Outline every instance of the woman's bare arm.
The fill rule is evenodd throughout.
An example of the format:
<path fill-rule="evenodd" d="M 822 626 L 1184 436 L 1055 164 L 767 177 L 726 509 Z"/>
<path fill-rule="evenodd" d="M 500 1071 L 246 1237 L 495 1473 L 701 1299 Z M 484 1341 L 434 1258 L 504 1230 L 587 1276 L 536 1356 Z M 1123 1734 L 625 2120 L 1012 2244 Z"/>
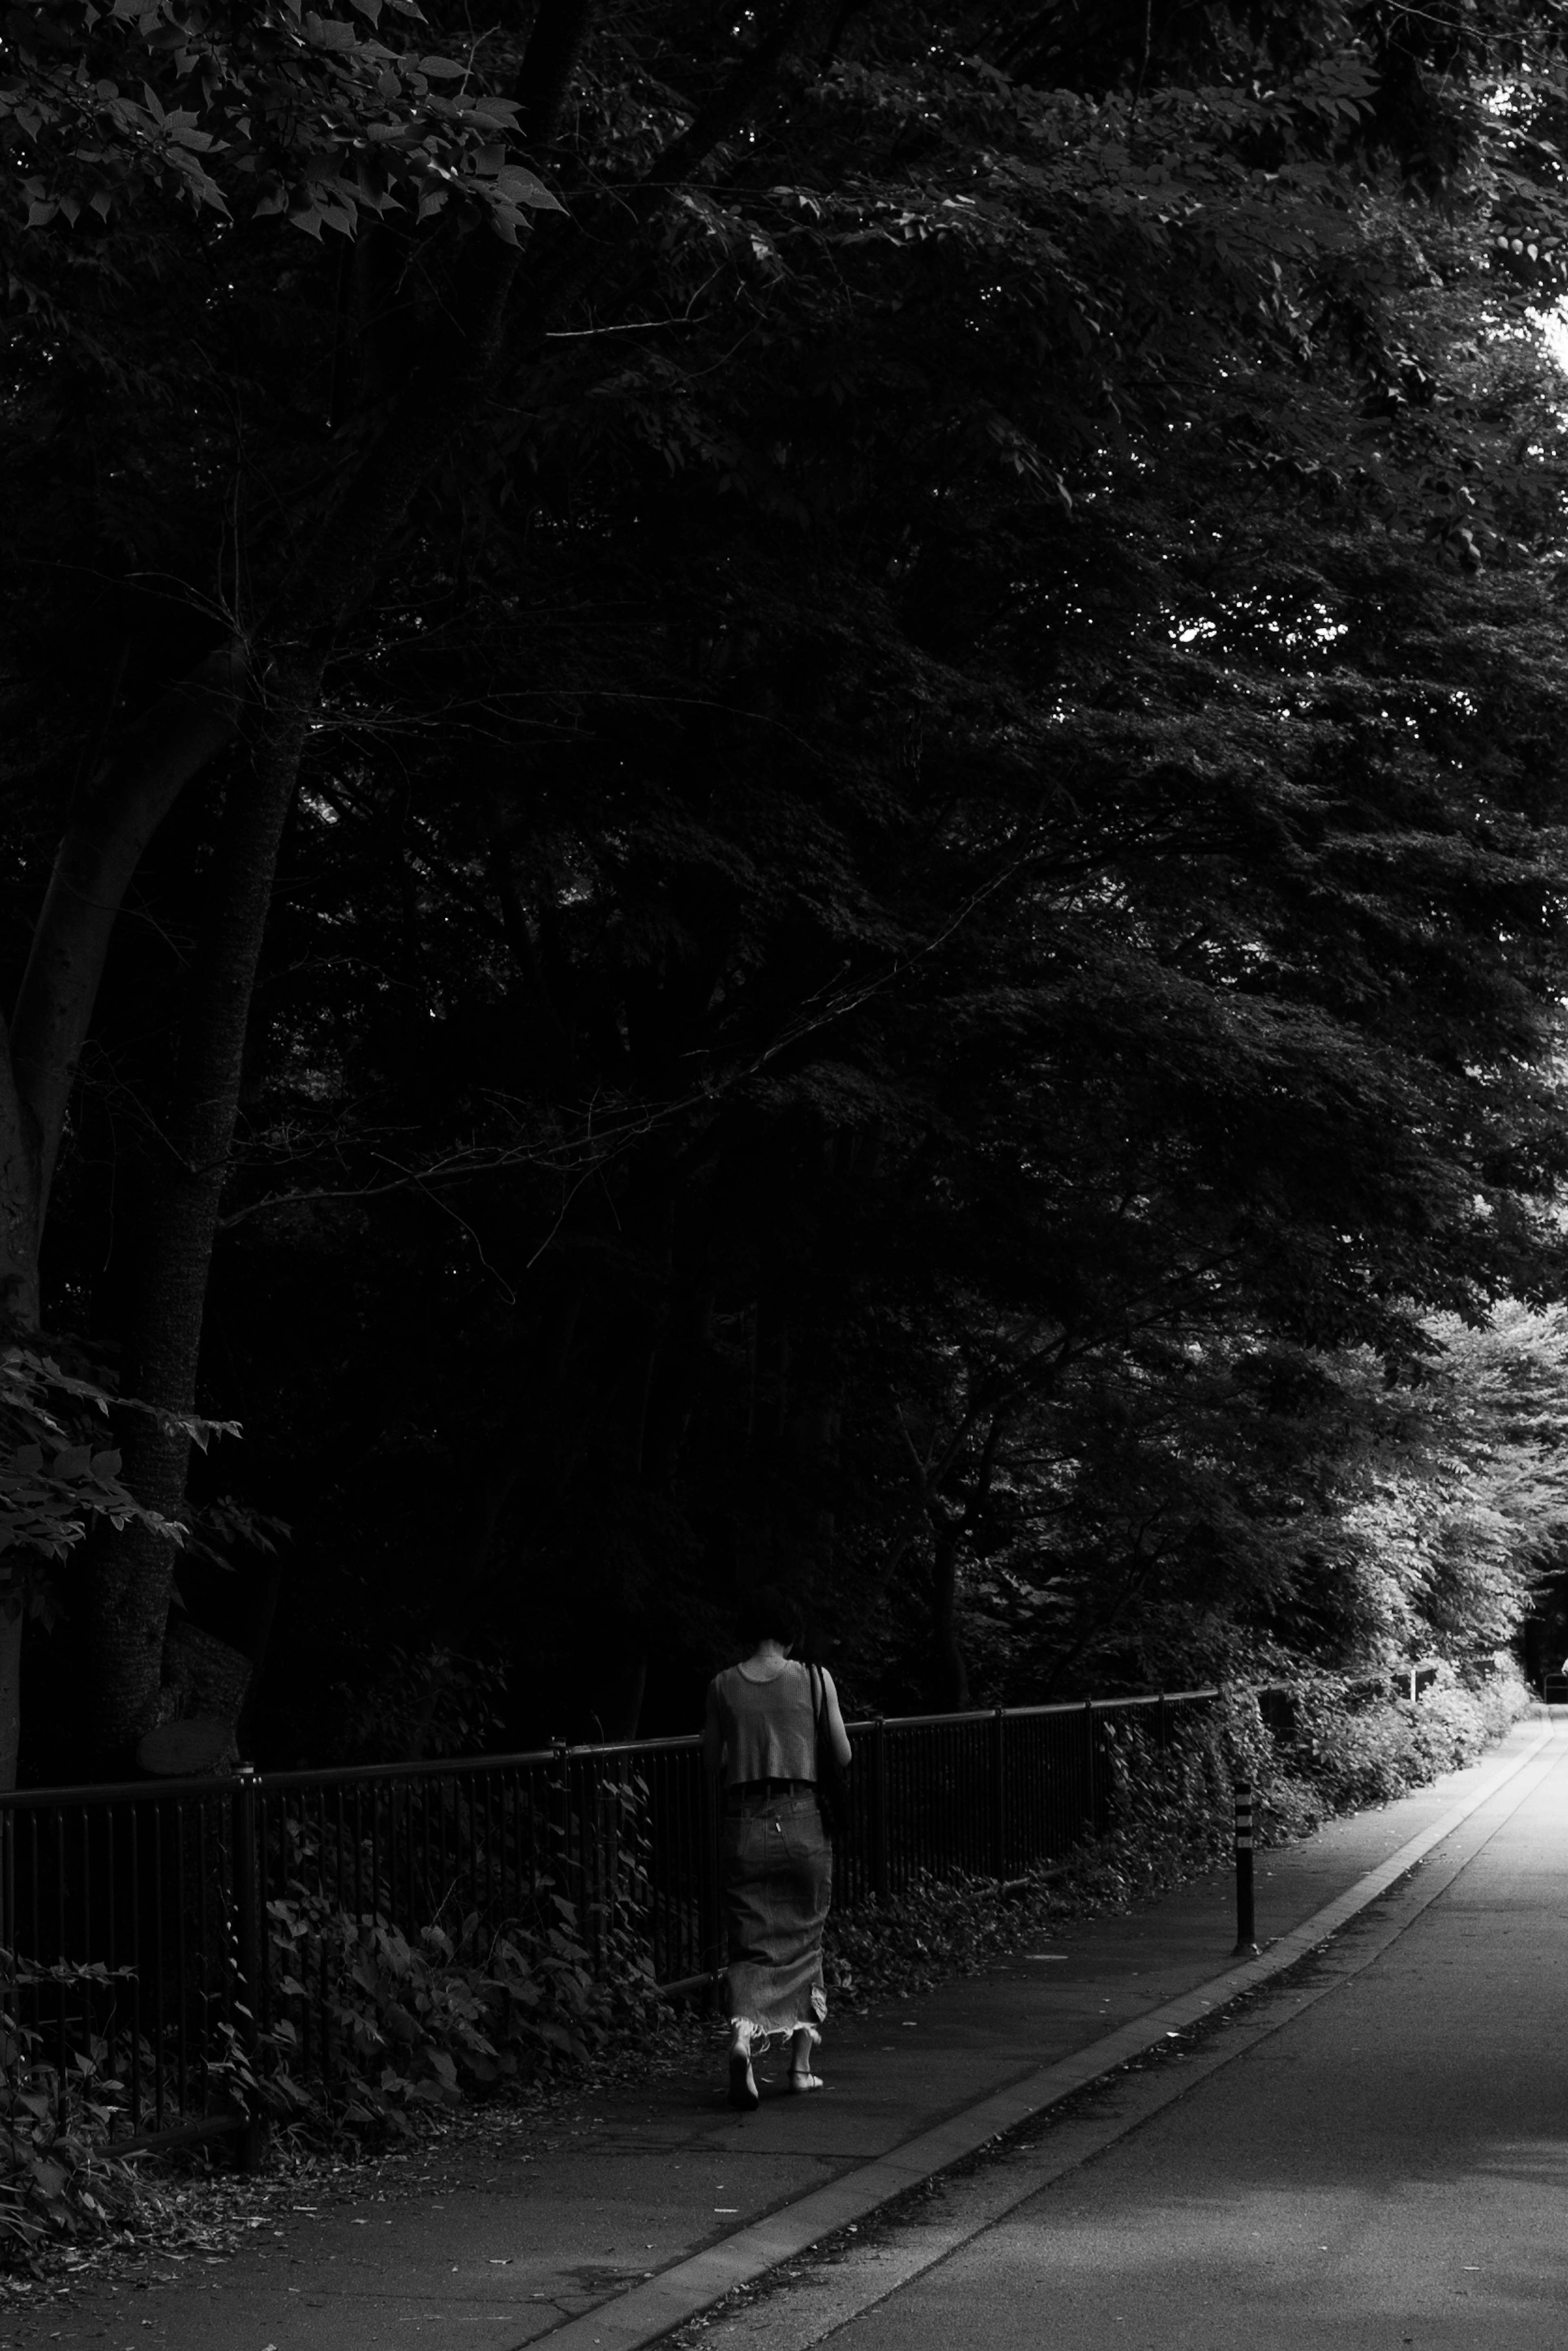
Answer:
<path fill-rule="evenodd" d="M 824 1699 L 824 1714 L 833 1750 L 840 1763 L 847 1766 L 852 1761 L 852 1747 L 843 1721 L 836 1690 L 831 1676 L 825 1668 L 821 1668 Z"/>

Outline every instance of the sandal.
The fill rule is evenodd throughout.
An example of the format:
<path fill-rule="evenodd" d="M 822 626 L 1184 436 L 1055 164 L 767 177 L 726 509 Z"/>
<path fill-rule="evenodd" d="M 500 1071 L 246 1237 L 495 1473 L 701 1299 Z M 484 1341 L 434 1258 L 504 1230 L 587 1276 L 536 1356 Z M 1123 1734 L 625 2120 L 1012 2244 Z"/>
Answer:
<path fill-rule="evenodd" d="M 751 2048 L 748 2043 L 746 2047 L 732 2049 L 729 2060 L 728 2104 L 742 2112 L 753 2112 L 759 2106 L 760 2099 L 753 2071 Z"/>
<path fill-rule="evenodd" d="M 796 2029 L 789 2078 L 790 2090 L 799 2095 L 822 2090 L 827 2086 L 823 2079 L 813 2071 L 811 2060 L 822 2036 L 814 2026 L 806 2025 Z M 802 2053 L 800 2045 L 803 2037 L 806 2043 Z"/>

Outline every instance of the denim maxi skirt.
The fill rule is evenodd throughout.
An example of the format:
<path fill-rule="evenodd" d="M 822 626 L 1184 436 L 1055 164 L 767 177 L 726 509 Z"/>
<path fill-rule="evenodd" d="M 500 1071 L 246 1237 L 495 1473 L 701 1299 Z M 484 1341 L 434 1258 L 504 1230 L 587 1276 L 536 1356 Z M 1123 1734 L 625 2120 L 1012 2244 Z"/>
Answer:
<path fill-rule="evenodd" d="M 814 1793 L 747 1798 L 722 1821 L 718 1872 L 727 1929 L 728 2015 L 768 2034 L 791 2032 L 797 2026 L 819 2024 L 827 2015 L 821 1957 L 822 1931 L 831 1899 L 832 1855 Z"/>

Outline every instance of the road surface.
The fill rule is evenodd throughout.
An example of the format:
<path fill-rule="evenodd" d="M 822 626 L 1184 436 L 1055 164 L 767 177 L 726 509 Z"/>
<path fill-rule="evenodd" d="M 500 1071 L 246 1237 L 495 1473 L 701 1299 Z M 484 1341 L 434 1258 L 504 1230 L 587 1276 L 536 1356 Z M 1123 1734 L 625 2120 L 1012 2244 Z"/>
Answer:
<path fill-rule="evenodd" d="M 1149 2077 L 1129 2077 L 1058 2125 L 1057 2177 L 988 2226 L 983 2219 L 1051 2155 L 1050 2129 L 948 2190 L 932 2208 L 854 2246 L 691 2334 L 718 2351 L 793 2351 L 827 2339 L 839 2351 L 1568 2351 L 1568 1727 L 1559 1722 L 1548 1754 L 1463 1832 L 1459 1861 L 1447 1852 L 1241 2018 Z"/>

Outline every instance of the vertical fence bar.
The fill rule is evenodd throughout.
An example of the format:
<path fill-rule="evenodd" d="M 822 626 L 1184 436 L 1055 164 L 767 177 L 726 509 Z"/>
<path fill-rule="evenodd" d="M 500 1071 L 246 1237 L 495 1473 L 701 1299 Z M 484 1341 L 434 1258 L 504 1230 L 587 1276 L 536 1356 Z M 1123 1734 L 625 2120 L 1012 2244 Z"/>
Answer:
<path fill-rule="evenodd" d="M 569 1900 L 570 1792 L 567 1784 L 567 1748 L 563 1741 L 555 1742 L 552 1763 L 545 1793 L 546 1848 L 546 1872 L 554 1894 Z"/>
<path fill-rule="evenodd" d="M 213 2005 L 210 1991 L 208 1929 L 213 1879 L 208 1865 L 207 1808 L 198 1802 L 192 1809 L 182 1800 L 172 1808 L 183 1866 L 188 1815 L 193 1841 L 193 1866 L 179 1919 L 175 1949 L 183 1990 L 187 1952 L 186 1918 L 194 1912 L 194 1934 L 189 1937 L 192 1988 L 191 2009 L 199 2024 L 192 2053 L 192 2074 L 196 2085 L 194 2095 L 204 2114 L 208 2107 L 208 2029 Z"/>
<path fill-rule="evenodd" d="M 56 2002 L 57 2081 L 63 2084 L 67 2077 L 68 2063 L 67 2009 L 66 1834 L 64 1812 L 57 1805 L 53 1810 L 56 1931 Z"/>
<path fill-rule="evenodd" d="M 4 1949 L 7 1978 L 7 2042 L 9 2053 L 6 2085 L 8 2098 L 18 2097 L 28 2085 L 28 2066 L 25 2053 L 22 1974 L 25 1967 L 23 1922 L 20 1907 L 26 1883 L 26 1868 L 18 1869 L 16 1848 L 18 1823 L 14 1813 L 5 1814 L 5 1933 Z M 13 2134 L 11 2143 L 14 2161 L 18 2169 L 23 2160 L 21 2147 Z M 33 1943 L 32 1917 L 29 1913 L 27 1943 Z"/>
<path fill-rule="evenodd" d="M 268 1847 L 270 1810 L 266 1794 L 258 1787 L 256 1796 L 256 1885 L 255 1898 L 256 1907 L 258 1960 L 255 1984 L 256 2026 L 263 2048 L 270 2046 L 273 2022 L 271 1972 L 267 1961 L 266 1922 L 268 1877 Z"/>
<path fill-rule="evenodd" d="M 998 1706 L 992 1713 L 989 1767 L 991 1875 L 1000 1883 L 1007 1878 L 1008 1865 L 1007 1712 Z"/>
<path fill-rule="evenodd" d="M 887 1777 L 887 1741 L 885 1719 L 878 1718 L 873 1726 L 870 1750 L 872 1818 L 872 1894 L 880 1902 L 886 1901 L 890 1895 L 889 1802 Z"/>
<path fill-rule="evenodd" d="M 262 2059 L 261 2031 L 265 1987 L 258 1876 L 256 1775 L 253 1766 L 241 1764 L 233 1802 L 233 1862 L 238 1967 L 245 2013 L 240 2020 L 241 2035 L 253 2073 L 259 2078 Z M 238 2141 L 241 2170 L 256 2170 L 266 2157 L 266 2118 L 255 2110 L 248 2113 Z"/>
<path fill-rule="evenodd" d="M 187 1972 L 187 1936 L 185 1928 L 188 1898 L 186 1862 L 185 1808 L 177 1803 L 172 1811 L 175 1843 L 175 1876 L 174 1893 L 177 1930 L 175 1945 L 175 2042 L 177 2099 L 182 2115 L 188 2109 L 191 2095 L 191 2057 L 189 2043 L 190 1987 Z M 155 1916 L 159 1979 L 162 1983 L 162 1894 L 160 1890 Z M 198 1878 L 196 1900 L 204 1903 L 206 1896 L 204 1881 Z M 162 1828 L 162 1806 L 155 1808 L 154 1820 Z"/>
<path fill-rule="evenodd" d="M 8 1812 L 0 1822 L 0 1901 L 4 1901 L 0 1922 L 0 1966 L 4 1966 L 4 2043 L 3 2079 L 7 2108 L 24 2088 L 19 1975 L 22 1943 L 16 1906 L 16 1817 Z M 20 2155 L 13 2138 L 14 2154 Z"/>
<path fill-rule="evenodd" d="M 164 2102 L 164 2059 L 167 2055 L 162 1973 L 162 1805 L 152 1805 L 152 1874 L 145 1886 L 141 1878 L 141 1823 L 135 1805 L 131 1805 L 131 1919 L 134 1923 L 136 1973 L 131 1979 L 131 2032 L 141 2037 L 141 1953 L 151 1950 L 151 2015 L 153 2024 L 148 2036 L 152 2053 L 152 2130 L 162 2130 Z M 152 1904 L 152 1931 L 149 1936 L 141 1911 L 144 1901 Z"/>
<path fill-rule="evenodd" d="M 720 1897 L 719 1891 L 719 1817 L 720 1788 L 717 1774 L 704 1771 L 698 1785 L 700 1832 L 700 1900 L 701 1970 L 715 1974 L 722 1964 Z"/>
<path fill-rule="evenodd" d="M 43 2019 L 41 1978 L 37 1962 L 42 1958 L 42 1924 L 40 1856 L 40 1815 L 33 1813 L 28 1815 L 28 1874 L 30 1896 L 28 1917 L 31 1932 L 33 1967 L 30 1971 L 29 2022 L 35 2034 L 41 2033 Z"/>

